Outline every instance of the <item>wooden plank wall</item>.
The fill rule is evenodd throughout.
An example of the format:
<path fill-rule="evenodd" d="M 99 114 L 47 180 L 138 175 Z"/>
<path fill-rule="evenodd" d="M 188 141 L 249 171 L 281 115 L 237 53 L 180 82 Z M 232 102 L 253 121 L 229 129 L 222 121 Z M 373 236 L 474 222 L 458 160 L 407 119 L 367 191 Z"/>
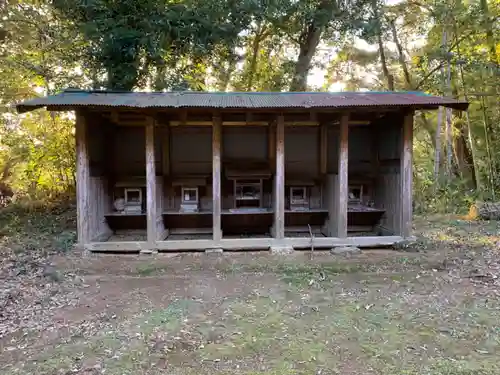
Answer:
<path fill-rule="evenodd" d="M 156 176 L 156 193 L 155 197 L 156 201 L 156 234 L 158 240 L 163 240 L 168 234 L 168 230 L 165 228 L 162 214 L 165 209 L 164 207 L 165 203 L 164 187 L 163 180 L 163 176 Z"/>
<path fill-rule="evenodd" d="M 402 134 L 403 116 L 396 115 L 389 118 L 384 122 L 377 124 L 378 160 L 379 164 L 377 166 L 379 173 L 374 191 L 375 206 L 385 209 L 385 214 L 380 224 L 383 234 L 401 234 L 401 211 L 402 207 L 401 175 L 400 157 L 402 148 Z"/>
<path fill-rule="evenodd" d="M 90 239 L 93 241 L 102 241 L 109 237 L 112 233 L 106 221 L 105 216 L 108 213 L 112 211 L 112 198 L 110 193 L 108 190 L 108 182 L 106 177 L 97 176 L 95 177 L 90 177 L 89 195 L 90 199 L 90 208 L 88 217 L 90 228 Z"/>
<path fill-rule="evenodd" d="M 114 171 L 117 176 L 146 176 L 145 140 L 145 130 L 143 126 L 117 126 L 114 132 L 115 136 L 113 143 L 114 152 L 113 157 L 113 163 L 112 163 Z"/>
<path fill-rule="evenodd" d="M 319 176 L 319 154 L 317 151 L 319 140 L 320 126 L 285 126 L 285 170 L 287 175 L 307 175 L 315 178 Z"/>
<path fill-rule="evenodd" d="M 171 175 L 202 174 L 211 175 L 212 171 L 212 128 L 209 126 L 179 126 L 170 128 L 170 161 Z"/>
<path fill-rule="evenodd" d="M 90 171 L 88 137 L 88 126 L 86 117 L 84 112 L 76 111 L 76 130 L 75 134 L 76 146 L 76 156 L 77 160 L 76 165 L 77 184 L 76 188 L 77 198 L 77 232 L 78 242 L 81 246 L 91 241 L 90 222 L 87 216 L 93 211 L 90 201 Z"/>
<path fill-rule="evenodd" d="M 390 173 L 381 174 L 377 180 L 377 183 L 375 187 L 375 193 L 374 200 L 377 207 L 382 208 L 386 211 L 381 221 L 381 229 L 385 232 L 395 234 L 400 232 L 399 222 L 401 206 L 400 205 L 400 173 L 395 171 Z"/>

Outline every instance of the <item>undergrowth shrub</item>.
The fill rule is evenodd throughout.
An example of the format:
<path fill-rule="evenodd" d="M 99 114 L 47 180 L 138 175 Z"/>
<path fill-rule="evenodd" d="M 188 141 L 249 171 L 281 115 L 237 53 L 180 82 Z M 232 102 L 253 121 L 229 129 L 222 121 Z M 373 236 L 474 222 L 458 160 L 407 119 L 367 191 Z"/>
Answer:
<path fill-rule="evenodd" d="M 64 252 L 71 249 L 76 239 L 76 208 L 72 197 L 68 196 L 65 198 L 57 197 L 57 199 L 33 200 L 26 198 L 13 200 L 8 206 L 0 208 L 0 247 L 5 247 L 17 252 L 19 251 L 42 252 L 60 251 Z"/>
<path fill-rule="evenodd" d="M 414 204 L 414 212 L 420 214 L 430 213 L 453 214 L 466 214 L 472 204 L 481 198 L 479 194 L 469 189 L 464 182 L 457 179 L 444 184 L 436 186 L 433 181 L 426 179 L 420 179 L 416 178 L 414 181 L 413 198 Z"/>

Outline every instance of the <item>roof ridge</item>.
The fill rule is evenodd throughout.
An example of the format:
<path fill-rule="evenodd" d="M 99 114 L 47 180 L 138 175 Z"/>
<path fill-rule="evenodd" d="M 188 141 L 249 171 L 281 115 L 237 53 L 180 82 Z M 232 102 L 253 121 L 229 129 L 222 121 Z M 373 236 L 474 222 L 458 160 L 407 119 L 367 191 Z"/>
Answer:
<path fill-rule="evenodd" d="M 372 95 L 396 95 L 407 94 L 423 96 L 433 96 L 433 95 L 418 91 L 310 91 L 256 91 L 247 92 L 243 91 L 230 91 L 226 92 L 222 91 L 138 91 L 116 90 L 87 90 L 69 87 L 63 90 L 60 94 L 65 93 L 77 93 L 100 94 L 124 94 L 147 95 L 219 95 L 226 95 L 230 96 L 237 95 L 314 95 L 357 95 L 361 96 Z"/>

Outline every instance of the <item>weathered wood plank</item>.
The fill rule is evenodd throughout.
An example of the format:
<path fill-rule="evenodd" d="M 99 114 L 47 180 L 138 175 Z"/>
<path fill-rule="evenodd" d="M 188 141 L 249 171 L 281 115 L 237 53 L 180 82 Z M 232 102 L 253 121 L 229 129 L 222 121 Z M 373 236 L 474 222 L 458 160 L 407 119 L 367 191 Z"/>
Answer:
<path fill-rule="evenodd" d="M 220 240 L 203 239 L 199 240 L 175 240 L 157 241 L 154 248 L 163 251 L 171 251 L 202 250 L 218 248 L 225 250 L 266 250 L 273 246 L 289 246 L 298 249 L 302 248 L 306 249 L 310 248 L 312 243 L 316 249 L 328 249 L 338 246 L 376 247 L 381 246 L 389 246 L 408 241 L 414 241 L 415 237 L 404 238 L 401 236 L 367 236 L 363 237 L 349 237 L 345 238 L 329 237 L 314 237 L 312 241 L 310 237 L 293 237 L 281 239 L 267 238 L 222 239 Z M 128 242 L 94 242 L 86 244 L 84 248 L 89 251 L 130 252 L 146 251 L 150 249 L 150 243 L 142 241 L 132 241 Z"/>
<path fill-rule="evenodd" d="M 412 164 L 413 142 L 413 122 L 414 112 L 410 112 L 405 115 L 403 124 L 402 133 L 401 168 L 400 166 L 400 202 L 400 235 L 403 237 L 410 237 L 412 229 Z"/>
<path fill-rule="evenodd" d="M 151 248 L 151 244 L 149 242 L 143 241 L 138 242 L 134 241 L 122 241 L 116 242 L 94 242 L 84 245 L 84 249 L 90 251 L 97 251 L 102 252 L 106 251 L 111 252 L 137 252 L 147 250 Z"/>
<path fill-rule="evenodd" d="M 273 246 L 289 246 L 295 248 L 310 248 L 311 244 L 311 237 L 288 237 L 282 239 L 266 238 L 221 239 L 217 241 L 213 240 L 177 240 L 157 241 L 156 248 L 160 251 L 171 251 L 202 250 L 216 248 L 220 248 L 224 250 L 263 250 L 268 249 Z M 337 246 L 351 246 L 366 247 L 389 246 L 409 240 L 414 240 L 413 238 L 405 239 L 400 236 L 367 236 L 365 237 L 348 237 L 344 238 L 330 237 L 314 237 L 312 241 L 315 249 L 328 249 Z"/>
<path fill-rule="evenodd" d="M 89 217 L 90 213 L 90 181 L 89 158 L 87 134 L 87 125 L 85 113 L 81 111 L 76 111 L 76 128 L 75 132 L 76 144 L 76 152 L 77 162 L 76 169 L 77 179 L 76 183 L 77 205 L 77 229 L 78 243 L 82 245 L 90 242 L 91 238 Z"/>
<path fill-rule="evenodd" d="M 284 138 L 285 134 L 284 119 L 283 115 L 278 115 L 276 123 L 276 164 L 274 197 L 275 205 L 274 230 L 274 236 L 276 239 L 280 239 L 284 238 L 285 232 L 285 149 Z"/>
<path fill-rule="evenodd" d="M 212 208 L 213 216 L 213 240 L 217 241 L 222 238 L 221 219 L 221 146 L 221 128 L 222 122 L 220 117 L 214 115 L 213 119 L 212 138 L 212 190 L 213 210 Z"/>
<path fill-rule="evenodd" d="M 155 121 L 153 117 L 148 117 L 148 118 L 145 128 L 145 141 L 146 163 L 146 191 L 147 223 L 147 241 L 152 247 L 157 238 L 157 224 L 156 220 L 157 216 L 156 193 L 156 183 L 154 141 Z"/>

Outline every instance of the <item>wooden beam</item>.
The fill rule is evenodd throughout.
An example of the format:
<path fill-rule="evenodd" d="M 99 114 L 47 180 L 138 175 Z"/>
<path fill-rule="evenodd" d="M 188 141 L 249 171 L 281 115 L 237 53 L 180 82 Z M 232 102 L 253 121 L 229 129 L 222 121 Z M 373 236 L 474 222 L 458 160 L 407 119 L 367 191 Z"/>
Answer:
<path fill-rule="evenodd" d="M 412 162 L 413 140 L 413 123 L 414 111 L 405 114 L 402 131 L 402 142 L 400 162 L 400 211 L 400 235 L 405 238 L 411 236 L 412 226 Z"/>
<path fill-rule="evenodd" d="M 252 250 L 259 249 L 266 250 L 273 246 L 289 246 L 295 249 L 309 249 L 312 243 L 315 249 L 328 249 L 338 246 L 353 246 L 370 248 L 380 246 L 389 246 L 408 241 L 414 241 L 415 238 L 404 238 L 400 236 L 360 236 L 356 237 L 339 238 L 333 237 L 316 237 L 312 240 L 308 237 L 303 237 L 287 238 L 279 240 L 272 238 L 223 239 L 218 241 L 210 240 L 177 240 L 157 241 L 156 247 L 160 251 L 174 251 L 201 250 L 214 248 L 218 248 L 226 250 Z M 129 242 L 93 242 L 85 245 L 85 249 L 91 251 L 130 252 L 136 252 L 148 250 L 149 246 L 148 242 L 141 242 L 131 241 Z"/>
<path fill-rule="evenodd" d="M 220 117 L 214 115 L 213 119 L 212 136 L 212 164 L 213 168 L 212 173 L 212 189 L 213 211 L 213 240 L 217 241 L 222 238 L 221 217 L 221 128 L 222 122 Z"/>
<path fill-rule="evenodd" d="M 285 147 L 284 142 L 285 132 L 284 119 L 283 115 L 278 115 L 276 125 L 276 166 L 274 196 L 275 206 L 274 229 L 274 238 L 279 239 L 283 239 L 285 235 Z"/>
<path fill-rule="evenodd" d="M 90 211 L 90 179 L 88 143 L 87 136 L 88 130 L 85 113 L 81 111 L 76 111 L 76 127 L 75 131 L 76 145 L 76 156 L 77 158 L 76 173 L 77 217 L 77 230 L 78 242 L 80 245 L 84 245 L 91 241 L 90 224 L 89 220 L 93 218 Z"/>
<path fill-rule="evenodd" d="M 145 129 L 145 141 L 146 163 L 146 188 L 147 218 L 147 241 L 152 247 L 157 239 L 157 226 L 156 219 L 157 215 L 156 196 L 156 184 L 155 161 L 154 133 L 155 129 L 155 121 L 153 117 L 148 117 Z"/>

